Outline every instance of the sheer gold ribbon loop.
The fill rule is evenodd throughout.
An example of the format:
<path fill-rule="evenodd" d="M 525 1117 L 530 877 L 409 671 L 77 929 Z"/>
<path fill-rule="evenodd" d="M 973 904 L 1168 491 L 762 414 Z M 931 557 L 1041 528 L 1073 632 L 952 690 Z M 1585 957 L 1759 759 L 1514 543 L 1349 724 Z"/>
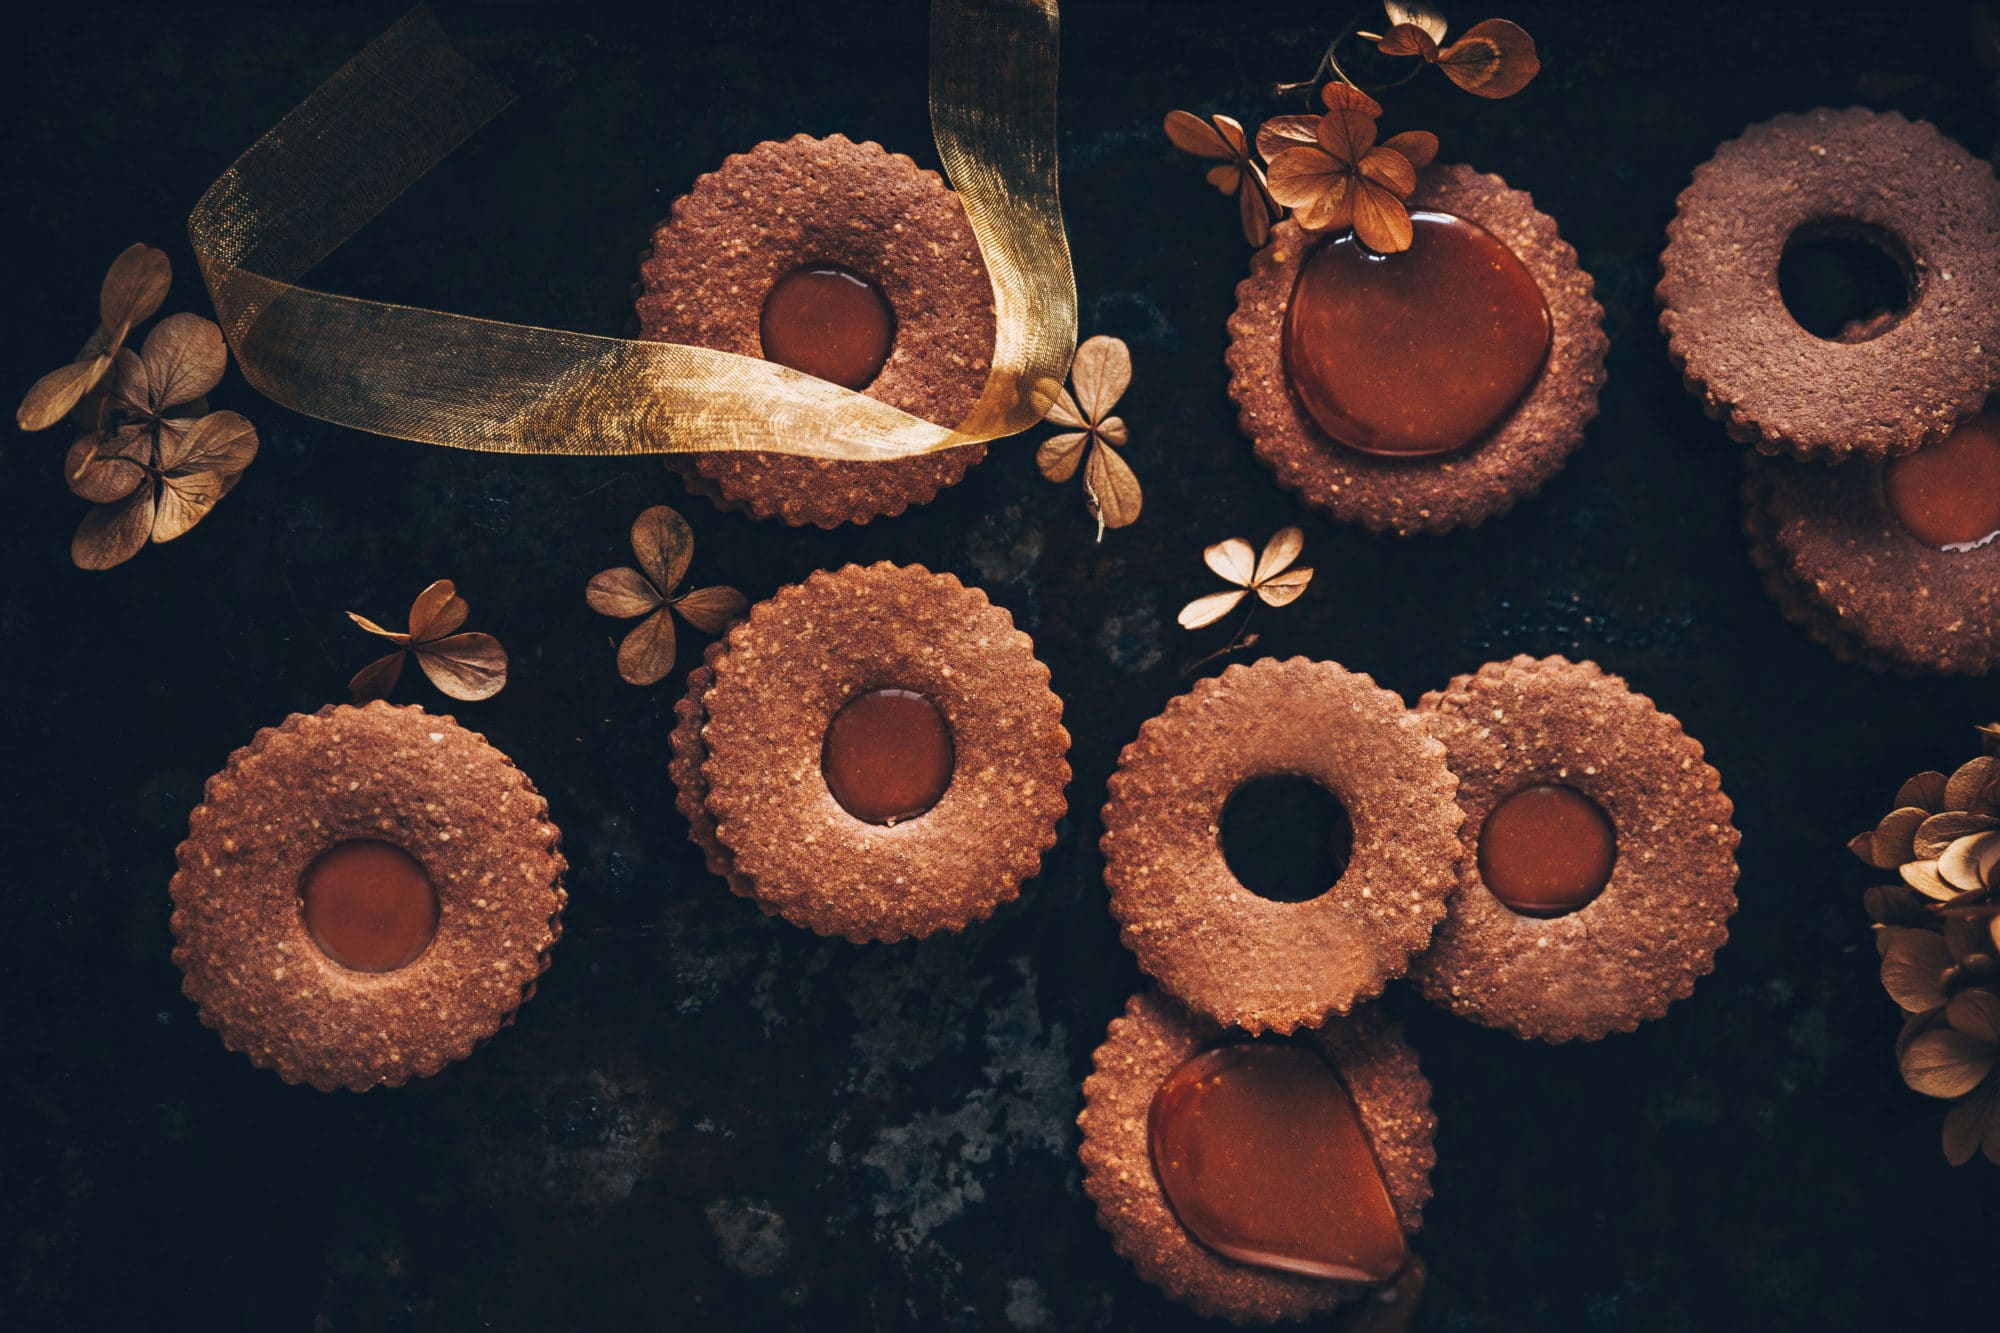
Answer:
<path fill-rule="evenodd" d="M 1012 435 L 1038 422 L 1052 402 L 1076 345 L 1076 296 L 1057 192 L 1055 117 L 1058 18 L 1055 0 L 932 0 L 930 112 L 937 149 L 969 217 L 996 290 L 996 347 L 983 394 L 965 422 L 937 424 L 773 363 L 692 346 L 600 337 L 345 297 L 294 284 L 509 103 L 505 87 L 460 57 L 428 11 L 418 7 L 355 57 L 246 151 L 205 194 L 189 218 L 190 237 L 221 322 L 247 380 L 281 405 L 339 424 L 397 438 L 489 452 L 588 455 L 754 450 L 858 461 L 903 457 Z"/>

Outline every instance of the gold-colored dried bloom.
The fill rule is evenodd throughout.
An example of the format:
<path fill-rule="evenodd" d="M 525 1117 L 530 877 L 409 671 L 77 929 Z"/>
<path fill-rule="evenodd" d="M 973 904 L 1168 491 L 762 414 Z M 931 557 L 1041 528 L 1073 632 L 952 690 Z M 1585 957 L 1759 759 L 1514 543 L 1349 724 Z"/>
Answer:
<path fill-rule="evenodd" d="M 1259 601 L 1274 608 L 1288 605 L 1302 594 L 1313 576 L 1311 567 L 1293 567 L 1303 545 L 1303 535 L 1298 527 L 1288 527 L 1273 535 L 1258 554 L 1245 539 L 1231 538 L 1204 548 L 1203 560 L 1211 570 L 1235 587 L 1229 590 L 1200 597 L 1183 607 L 1177 618 L 1181 627 L 1189 630 L 1205 627 L 1227 615 L 1254 591 Z"/>
<path fill-rule="evenodd" d="M 462 701 L 479 701 L 497 694 L 507 682 L 508 657 L 499 642 L 490 633 L 459 633 L 469 614 L 468 602 L 458 596 L 452 580 L 437 580 L 421 591 L 411 606 L 407 632 L 391 631 L 356 613 L 348 612 L 349 618 L 366 631 L 399 645 L 396 650 L 364 667 L 348 684 L 356 703 L 389 695 L 399 680 L 406 659 L 414 654 L 422 671 L 443 694 Z"/>
<path fill-rule="evenodd" d="M 43 377 L 28 392 L 16 413 L 22 430 L 43 430 L 67 419 L 87 430 L 68 451 L 63 469 L 71 491 L 94 504 L 72 539 L 71 560 L 82 569 L 104 570 L 124 562 L 150 542 L 167 542 L 191 530 L 235 485 L 258 451 L 257 433 L 243 417 L 231 412 L 208 413 L 206 395 L 222 380 L 228 351 L 217 324 L 190 313 L 172 315 L 153 327 L 136 353 L 125 345 L 134 328 L 157 312 L 170 287 L 171 270 L 163 251 L 136 244 L 117 257 L 100 288 L 100 325 L 71 363 Z"/>
<path fill-rule="evenodd" d="M 654 506 L 642 512 L 633 524 L 629 540 L 641 568 L 617 567 L 599 572 L 586 587 L 587 603 L 601 614 L 623 619 L 645 618 L 622 639 L 617 654 L 618 671 L 625 681 L 640 686 L 657 683 L 672 670 L 676 654 L 675 613 L 704 634 L 720 635 L 747 612 L 747 598 L 733 587 L 712 586 L 674 594 L 693 557 L 693 533 L 682 515 L 668 506 Z"/>
<path fill-rule="evenodd" d="M 1351 228 L 1361 243 L 1377 253 L 1396 253 L 1409 249 L 1414 231 L 1404 202 L 1415 189 L 1418 171 L 1434 161 L 1439 147 L 1435 134 L 1407 130 L 1377 144 L 1377 122 L 1383 111 L 1379 104 L 1350 85 L 1336 81 L 1321 90 L 1328 111 L 1321 117 L 1291 116 L 1275 118 L 1260 128 L 1256 142 L 1269 161 L 1268 183 L 1273 199 L 1291 210 L 1297 223 L 1310 233 Z"/>
<path fill-rule="evenodd" d="M 1037 450 L 1037 466 L 1046 479 L 1059 483 L 1068 481 L 1082 464 L 1086 507 L 1097 523 L 1100 542 L 1106 528 L 1122 528 L 1137 520 L 1144 499 L 1138 478 L 1116 449 L 1127 442 L 1127 426 L 1112 410 L 1131 382 L 1132 364 L 1128 346 L 1118 338 L 1098 334 L 1079 345 L 1071 366 L 1071 384 L 1075 393 L 1060 389 L 1044 420 L 1071 429 L 1046 439 Z"/>

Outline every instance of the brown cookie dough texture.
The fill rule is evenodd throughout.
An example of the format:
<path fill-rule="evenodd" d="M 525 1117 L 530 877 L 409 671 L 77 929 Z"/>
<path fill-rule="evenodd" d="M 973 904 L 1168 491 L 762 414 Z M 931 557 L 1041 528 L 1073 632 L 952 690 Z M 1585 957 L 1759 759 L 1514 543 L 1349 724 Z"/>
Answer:
<path fill-rule="evenodd" d="M 377 701 L 362 707 L 332 706 L 261 731 L 208 782 L 172 878 L 174 960 L 184 974 L 183 990 L 228 1047 L 291 1082 L 361 1091 L 434 1074 L 509 1022 L 546 968 L 560 929 L 565 863 L 545 800 L 507 757 L 451 719 Z M 365 839 L 396 845 L 422 865 L 438 898 L 439 917 L 434 938 L 417 960 L 391 973 L 350 972 L 321 951 L 306 930 L 299 897 L 300 876 L 318 855 L 339 842 Z"/>
<path fill-rule="evenodd" d="M 1240 428 L 1280 485 L 1334 518 L 1375 532 L 1407 536 L 1475 526 L 1539 490 L 1581 443 L 1586 424 L 1596 416 L 1608 344 L 1593 281 L 1550 217 L 1535 208 L 1531 194 L 1509 188 L 1501 178 L 1455 163 L 1425 169 L 1407 207 L 1442 211 L 1476 223 L 1505 245 L 1535 277 L 1551 315 L 1551 347 L 1541 374 L 1518 405 L 1480 443 L 1443 457 L 1399 459 L 1356 452 L 1329 439 L 1297 404 L 1284 369 L 1283 326 L 1292 291 L 1313 239 L 1289 219 L 1273 229 L 1271 242 L 1252 257 L 1250 276 L 1239 284 L 1226 358 Z"/>
<path fill-rule="evenodd" d="M 1312 1027 L 1378 993 L 1428 941 L 1457 877 L 1459 811 L 1443 748 L 1396 695 L 1336 664 L 1296 658 L 1235 665 L 1173 700 L 1125 747 L 1110 783 L 1101 842 L 1112 913 L 1121 924 L 1121 939 L 1160 986 L 1209 1019 L 1255 1032 Z M 1218 836 L 1223 807 L 1238 787 L 1259 776 L 1309 776 L 1339 798 L 1353 825 L 1352 855 L 1340 880 L 1319 897 L 1295 904 L 1264 899 L 1242 886 L 1225 863 Z"/>
<path fill-rule="evenodd" d="M 1733 808 L 1700 745 L 1648 699 L 1592 663 L 1523 656 L 1483 667 L 1422 698 L 1418 710 L 1447 747 L 1465 817 L 1459 885 L 1430 948 L 1412 972 L 1428 999 L 1476 1022 L 1545 1040 L 1595 1039 L 1660 1016 L 1711 970 L 1736 905 Z M 1480 876 L 1476 843 L 1489 813 L 1508 794 L 1538 783 L 1570 786 L 1597 802 L 1616 828 L 1616 860 L 1609 882 L 1591 903 L 1567 915 L 1544 919 L 1515 914 L 1488 890 Z"/>
<path fill-rule="evenodd" d="M 1858 108 L 1779 116 L 1720 146 L 1679 197 L 1656 293 L 1671 357 L 1708 415 L 1723 422 L 1731 436 L 1766 453 L 1835 462 L 1851 456 L 1879 459 L 1913 452 L 1977 411 L 2000 377 L 2000 187 L 1990 166 L 1924 122 Z M 1821 339 L 1799 326 L 1783 305 L 1777 271 L 1788 240 L 1800 230 L 1894 238 L 1908 254 L 1913 300 L 1907 313 L 1875 337 L 1852 342 Z"/>
<path fill-rule="evenodd" d="M 765 297 L 779 277 L 814 262 L 838 265 L 873 282 L 893 309 L 897 325 L 894 346 L 867 394 L 934 423 L 953 426 L 968 416 L 983 391 L 994 348 L 995 318 L 991 281 L 963 206 L 937 175 L 873 143 L 800 135 L 783 142 L 765 142 L 701 177 L 655 230 L 636 305 L 643 337 L 762 357 L 760 319 Z M 903 461 L 851 462 L 752 452 L 693 453 L 671 458 L 696 494 L 755 516 L 826 528 L 898 514 L 960 480 L 984 455 L 984 446 L 970 445 Z"/>
<path fill-rule="evenodd" d="M 1941 551 L 1913 538 L 1886 508 L 1879 464 L 1861 459 L 1832 469 L 1751 455 L 1743 488 L 1745 523 L 1752 559 L 1784 615 L 1841 658 L 1875 669 L 1906 674 L 1986 674 L 2000 661 L 2000 542 L 1961 552 Z"/>
<path fill-rule="evenodd" d="M 1068 732 L 1061 726 L 1061 706 L 1029 638 L 981 592 L 923 568 L 880 563 L 815 574 L 757 605 L 693 673 L 672 739 L 674 778 L 693 839 L 734 892 L 802 927 L 859 942 L 917 937 L 983 920 L 1036 873 L 1066 806 Z M 938 707 L 952 730 L 955 764 L 950 786 L 935 807 L 895 826 L 865 823 L 843 809 L 827 788 L 820 765 L 827 724 L 852 696 L 885 687 L 917 691 Z"/>
<path fill-rule="evenodd" d="M 1372 1290 L 1365 1286 L 1262 1269 L 1224 1258 L 1197 1242 L 1180 1224 L 1153 1172 L 1148 1132 L 1151 1101 L 1160 1084 L 1186 1060 L 1226 1040 L 1225 1030 L 1191 1013 L 1170 998 L 1149 991 L 1133 996 L 1093 1056 L 1094 1071 L 1084 1083 L 1085 1106 L 1078 1118 L 1085 1188 L 1116 1251 L 1133 1263 L 1140 1277 L 1199 1313 L 1242 1323 L 1298 1319 L 1338 1307 Z M 1406 1233 L 1421 1229 L 1423 1206 L 1431 1196 L 1429 1174 L 1435 1163 L 1435 1118 L 1430 1105 L 1430 1087 L 1400 1029 L 1365 1006 L 1349 1017 L 1334 1019 L 1308 1037 L 1340 1070 L 1385 1175 L 1391 1197 Z"/>

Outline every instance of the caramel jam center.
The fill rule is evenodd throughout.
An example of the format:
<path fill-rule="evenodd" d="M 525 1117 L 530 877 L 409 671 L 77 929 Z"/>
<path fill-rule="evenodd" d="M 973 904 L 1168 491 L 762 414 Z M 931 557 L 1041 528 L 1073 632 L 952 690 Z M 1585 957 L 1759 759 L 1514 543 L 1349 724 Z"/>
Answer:
<path fill-rule="evenodd" d="M 1413 213 L 1414 240 L 1410 250 L 1394 255 L 1375 255 L 1346 233 L 1318 246 L 1302 263 L 1286 315 L 1283 346 L 1287 377 L 1301 405 L 1328 436 L 1359 451 L 1394 456 L 1430 456 L 1454 451 L 1483 437 L 1519 402 L 1541 373 L 1552 341 L 1552 318 L 1535 278 L 1515 255 L 1479 225 L 1438 211 Z"/>
<path fill-rule="evenodd" d="M 408 965 L 423 953 L 434 936 L 439 918 L 438 898 L 422 866 L 399 847 L 378 840 L 353 840 L 334 845 L 315 859 L 300 878 L 299 893 L 305 925 L 315 944 L 336 963 L 356 972 L 389 972 Z"/>
<path fill-rule="evenodd" d="M 865 822 L 890 825 L 920 816 L 933 807 L 949 787 L 956 766 L 952 733 L 941 711 L 924 694 L 888 687 L 858 694 L 839 710 L 828 725 L 823 744 L 822 771 L 831 794 L 848 813 Z"/>
<path fill-rule="evenodd" d="M 1958 426 L 1942 440 L 1915 453 L 1889 460 L 1883 470 L 1884 493 L 1890 512 L 1917 541 L 1949 552 L 1965 552 L 2000 538 L 2000 406 L 1989 406 L 1978 416 Z"/>
<path fill-rule="evenodd" d="M 1381 1284 L 1393 1278 L 1406 1264 L 1408 1246 L 1381 1168 L 1346 1085 L 1325 1058 L 1307 1045 L 1266 1039 L 1223 1046 L 1188 1059 L 1158 1087 L 1149 1110 L 1149 1147 L 1156 1176 L 1180 1224 L 1206 1247 L 1241 1263 L 1316 1277 Z"/>
<path fill-rule="evenodd" d="M 1478 842 L 1478 862 L 1482 879 L 1491 892 L 1514 912 L 1537 917 L 1554 917 L 1576 911 L 1594 899 L 1608 882 L 1616 859 L 1616 834 L 1608 815 L 1592 799 L 1565 785 L 1536 785 L 1515 792 L 1498 803 L 1485 819 Z"/>
<path fill-rule="evenodd" d="M 766 297 L 759 320 L 763 357 L 853 390 L 865 389 L 875 379 L 892 350 L 896 329 L 894 313 L 886 298 L 873 283 L 846 269 L 826 264 L 813 264 L 798 268 L 778 279 Z"/>

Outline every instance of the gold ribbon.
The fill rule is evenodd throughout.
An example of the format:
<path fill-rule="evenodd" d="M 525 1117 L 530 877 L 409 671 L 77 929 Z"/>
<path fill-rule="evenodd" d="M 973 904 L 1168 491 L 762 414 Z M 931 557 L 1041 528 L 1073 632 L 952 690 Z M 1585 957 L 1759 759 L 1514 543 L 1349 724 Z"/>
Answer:
<path fill-rule="evenodd" d="M 294 284 L 509 103 L 506 87 L 462 58 L 426 9 L 416 8 L 344 66 L 245 152 L 205 194 L 188 220 L 191 240 L 221 323 L 247 380 L 281 405 L 331 422 L 397 438 L 489 452 L 589 455 L 755 450 L 837 459 L 876 460 L 915 455 L 1018 433 L 1042 419 L 1075 352 L 1076 296 L 1057 192 L 1055 117 L 1058 18 L 1056 0 L 932 0 L 930 106 L 934 139 L 950 182 L 961 198 L 993 282 L 997 322 L 994 354 L 983 394 L 966 420 L 947 427 L 771 362 L 685 345 L 600 337 L 345 297 Z"/>

